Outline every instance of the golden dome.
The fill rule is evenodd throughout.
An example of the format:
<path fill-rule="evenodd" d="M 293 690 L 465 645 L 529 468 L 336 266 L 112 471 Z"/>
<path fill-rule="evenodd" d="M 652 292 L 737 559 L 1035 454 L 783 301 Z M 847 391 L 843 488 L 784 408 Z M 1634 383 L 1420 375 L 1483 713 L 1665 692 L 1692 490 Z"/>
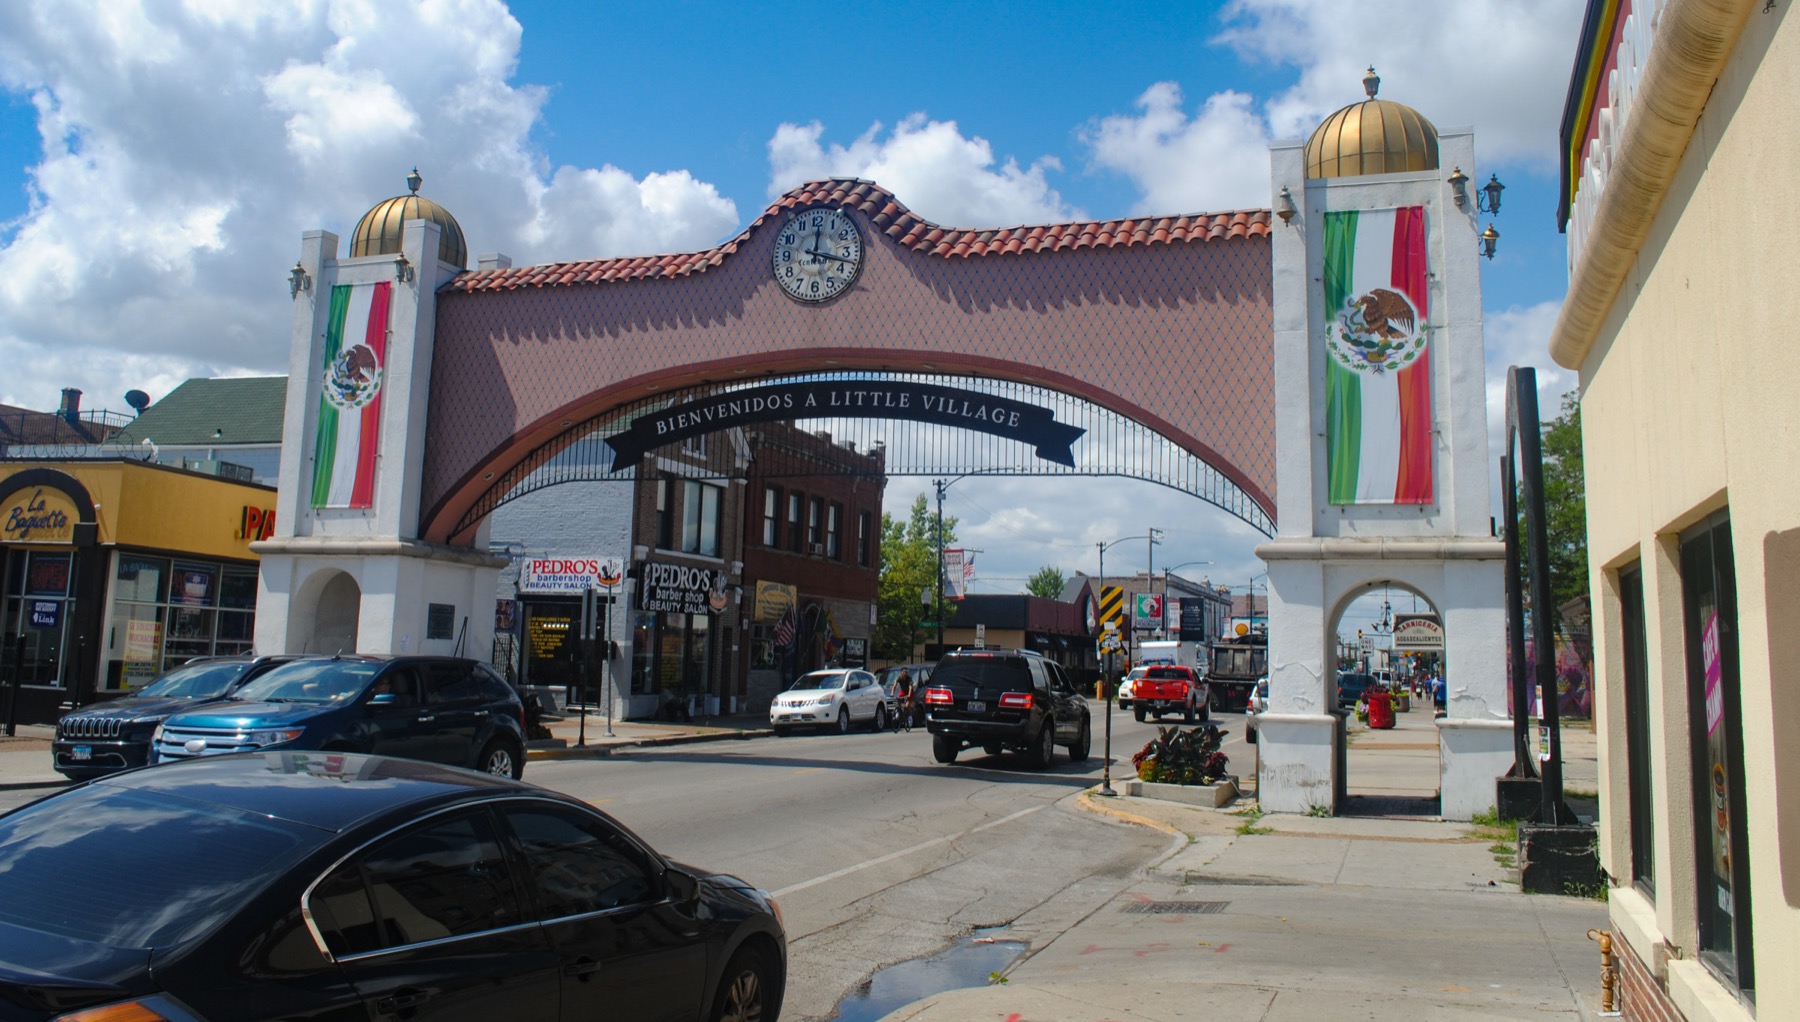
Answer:
<path fill-rule="evenodd" d="M 377 204 L 361 218 L 351 235 L 349 255 L 355 257 L 401 253 L 402 224 L 412 220 L 428 220 L 441 226 L 439 259 L 464 270 L 467 266 L 467 247 L 463 232 L 454 217 L 438 203 L 415 194 L 423 180 L 415 167 L 407 179 L 411 194 L 394 197 Z"/>
<path fill-rule="evenodd" d="M 1325 119 L 1305 144 L 1306 174 L 1308 178 L 1342 177 L 1439 169 L 1438 139 L 1435 127 L 1414 109 L 1403 104 L 1375 99 L 1380 80 L 1371 66 L 1363 80 L 1368 99 L 1340 109 Z"/>

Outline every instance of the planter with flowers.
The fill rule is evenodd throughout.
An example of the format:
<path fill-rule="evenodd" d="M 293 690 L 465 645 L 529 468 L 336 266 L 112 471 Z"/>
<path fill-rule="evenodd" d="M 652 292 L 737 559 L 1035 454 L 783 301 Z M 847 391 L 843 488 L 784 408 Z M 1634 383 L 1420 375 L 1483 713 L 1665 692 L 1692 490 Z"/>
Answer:
<path fill-rule="evenodd" d="M 1137 778 L 1124 784 L 1126 794 L 1215 807 L 1226 804 L 1238 795 L 1235 779 L 1227 773 L 1228 757 L 1220 750 L 1225 734 L 1217 726 L 1209 724 L 1190 728 L 1175 726 L 1159 728 L 1159 735 L 1131 758 Z"/>

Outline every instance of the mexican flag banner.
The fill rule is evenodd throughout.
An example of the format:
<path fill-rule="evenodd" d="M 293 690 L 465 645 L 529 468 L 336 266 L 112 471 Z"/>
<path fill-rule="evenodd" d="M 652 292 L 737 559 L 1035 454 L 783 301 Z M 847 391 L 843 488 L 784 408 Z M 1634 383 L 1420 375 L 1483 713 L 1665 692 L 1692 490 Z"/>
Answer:
<path fill-rule="evenodd" d="M 1433 499 L 1433 445 L 1428 332 L 1428 269 L 1424 208 L 1414 206 L 1389 209 L 1329 212 L 1324 215 L 1324 338 L 1326 347 L 1328 499 L 1331 504 L 1430 504 Z"/>
<path fill-rule="evenodd" d="M 324 354 L 322 394 L 314 453 L 312 507 L 369 508 L 372 504 L 376 453 L 378 448 L 382 385 L 384 379 L 391 282 L 333 286 Z"/>

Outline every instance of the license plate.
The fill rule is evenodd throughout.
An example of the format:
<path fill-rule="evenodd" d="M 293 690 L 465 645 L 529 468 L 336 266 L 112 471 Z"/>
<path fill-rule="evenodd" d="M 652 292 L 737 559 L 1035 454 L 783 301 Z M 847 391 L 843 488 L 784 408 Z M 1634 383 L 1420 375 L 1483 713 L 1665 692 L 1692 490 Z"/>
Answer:
<path fill-rule="evenodd" d="M 92 759 L 92 750 L 90 746 L 75 746 L 72 750 L 71 755 L 73 760 L 78 761 L 87 761 Z"/>
<path fill-rule="evenodd" d="M 984 712 L 986 708 L 985 701 L 969 701 L 966 706 L 967 712 Z"/>

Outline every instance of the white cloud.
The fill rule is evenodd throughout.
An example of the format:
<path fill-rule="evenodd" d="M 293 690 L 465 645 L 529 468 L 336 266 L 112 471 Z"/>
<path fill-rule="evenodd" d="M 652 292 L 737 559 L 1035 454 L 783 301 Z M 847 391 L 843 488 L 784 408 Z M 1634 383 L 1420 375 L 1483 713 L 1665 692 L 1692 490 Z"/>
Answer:
<path fill-rule="evenodd" d="M 780 124 L 768 144 L 771 173 L 768 195 L 775 197 L 807 181 L 830 177 L 857 177 L 877 181 L 921 217 L 944 226 L 993 227 L 1043 223 L 1082 218 L 1083 213 L 1067 205 L 1048 181 L 1048 172 L 1061 169 L 1057 159 L 1043 155 L 1024 168 L 1012 157 L 997 165 L 991 144 L 981 137 L 964 137 L 955 121 L 934 121 L 919 112 L 903 118 L 885 138 L 882 124 L 874 124 L 849 145 L 823 144 L 824 124 Z"/>
<path fill-rule="evenodd" d="M 1223 11 L 1228 27 L 1218 38 L 1247 58 L 1298 67 L 1301 79 L 1267 103 L 1267 115 L 1276 138 L 1304 138 L 1329 112 L 1362 99 L 1361 77 L 1372 63 L 1382 79 L 1379 96 L 1412 105 L 1440 128 L 1477 126 L 1479 154 L 1484 161 L 1521 163 L 1541 172 L 1553 171 L 1560 114 L 1581 23 L 1583 5 L 1562 0 L 1474 0 L 1453 4 L 1421 3 L 1415 0 L 1232 0 Z"/>
<path fill-rule="evenodd" d="M 737 209 L 714 188 L 679 170 L 635 178 L 615 168 L 552 167 L 529 140 L 547 95 L 542 88 L 513 82 L 522 30 L 499 0 L 325 0 L 289 5 L 223 2 L 147 5 L 109 0 L 20 0 L 0 6 L 0 87 L 32 100 L 43 148 L 29 175 L 29 209 L 0 232 L 0 402 L 53 409 L 64 385 L 86 390 L 85 405 L 121 408 L 123 391 L 138 386 L 158 397 L 186 377 L 285 372 L 291 312 L 282 286 L 303 230 L 325 227 L 345 239 L 358 216 L 378 200 L 400 192 L 408 169 L 419 166 L 427 194 L 457 215 L 473 252 L 505 251 L 521 263 L 706 247 L 736 229 Z"/>
<path fill-rule="evenodd" d="M 1486 362 L 1486 390 L 1489 439 L 1493 510 L 1496 515 L 1502 506 L 1499 487 L 1498 462 L 1504 447 L 1508 369 L 1514 365 L 1535 370 L 1540 421 L 1549 421 L 1561 413 L 1563 395 L 1575 389 L 1579 382 L 1576 374 L 1555 364 L 1548 355 L 1548 340 L 1561 308 L 1560 300 L 1523 307 L 1515 307 L 1484 315 Z"/>
<path fill-rule="evenodd" d="M 1081 140 L 1090 147 L 1095 165 L 1124 174 L 1137 186 L 1142 196 L 1134 205 L 1133 213 L 1178 213 L 1266 207 L 1269 188 L 1268 132 L 1262 119 L 1253 109 L 1254 98 L 1238 91 L 1212 94 L 1191 120 L 1183 108 L 1180 86 L 1168 81 L 1151 86 L 1136 102 L 1143 112 L 1140 116 L 1116 115 L 1103 118 L 1081 131 Z"/>

